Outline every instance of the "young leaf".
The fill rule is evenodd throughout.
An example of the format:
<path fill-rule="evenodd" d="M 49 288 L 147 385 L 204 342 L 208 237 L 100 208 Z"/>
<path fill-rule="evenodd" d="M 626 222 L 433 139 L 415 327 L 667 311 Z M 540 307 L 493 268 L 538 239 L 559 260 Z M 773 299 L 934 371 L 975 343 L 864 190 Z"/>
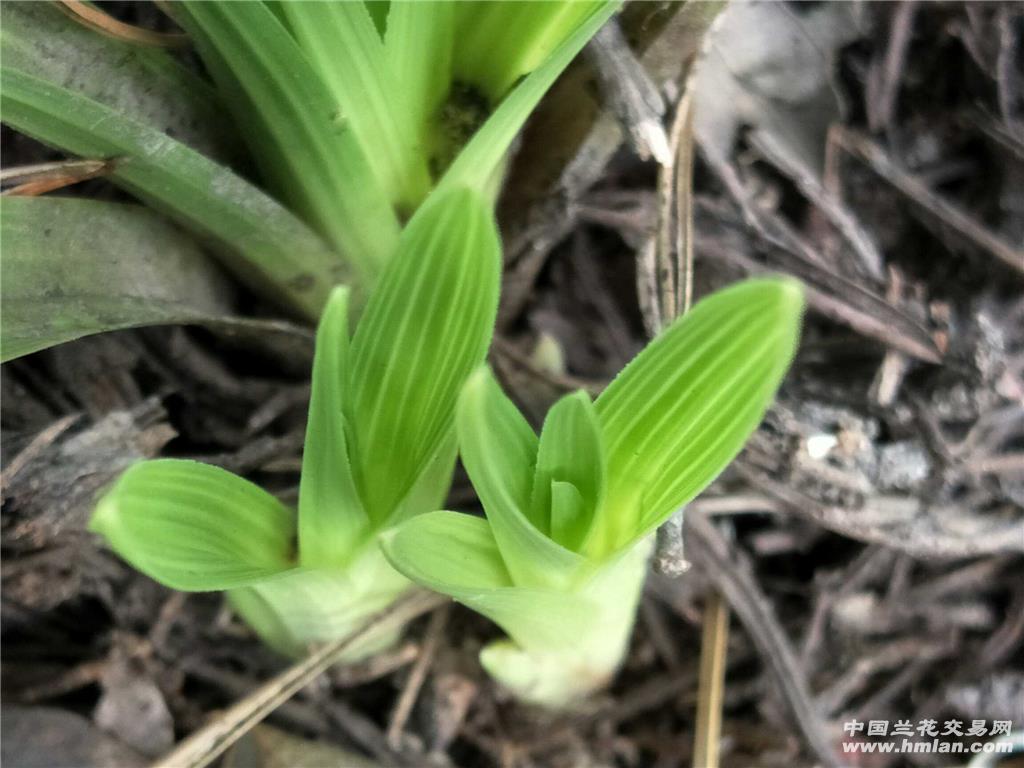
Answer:
<path fill-rule="evenodd" d="M 386 557 L 396 569 L 418 583 L 440 593 L 449 595 L 459 600 L 471 598 L 476 593 L 513 586 L 512 580 L 504 564 L 487 521 L 481 518 L 449 511 L 434 511 L 414 517 L 400 526 L 385 531 L 381 537 L 381 545 Z"/>
<path fill-rule="evenodd" d="M 355 486 L 347 444 L 343 406 L 349 377 L 348 288 L 340 287 L 333 290 L 318 328 L 312 376 L 312 387 L 303 456 L 299 498 L 299 551 L 302 565 L 308 567 L 337 567 L 343 564 L 359 538 L 365 534 L 369 522 Z"/>
<path fill-rule="evenodd" d="M 4 361 L 73 339 L 100 332 L 142 325 L 230 320 L 232 290 L 224 276 L 192 239 L 156 214 L 140 206 L 77 198 L 43 197 L 7 197 L 0 208 L 0 261 L 3 279 L 0 285 L 0 358 Z"/>
<path fill-rule="evenodd" d="M 317 317 L 332 285 L 347 278 L 344 262 L 313 232 L 273 199 L 235 174 L 156 129 L 89 98 L 9 66 L 0 67 L 0 103 L 5 123 L 43 142 L 81 156 L 116 159 L 108 178 L 192 229 L 216 239 L 224 264 L 235 274 L 279 303 L 285 304 L 310 317 Z"/>
<path fill-rule="evenodd" d="M 390 516 L 451 430 L 456 399 L 464 379 L 484 358 L 494 326 L 500 271 L 500 247 L 494 219 L 478 195 L 463 188 L 429 200 L 416 214 L 403 233 L 397 252 L 367 304 L 351 343 L 352 381 L 347 415 L 352 433 L 352 451 L 357 485 L 371 520 L 379 525 Z"/>
<path fill-rule="evenodd" d="M 536 524 L 556 541 L 572 549 L 585 535 L 590 516 L 602 501 L 604 480 L 604 458 L 599 424 L 593 404 L 585 392 L 581 391 L 564 396 L 551 408 L 545 420 L 540 439 L 530 507 Z M 556 505 L 552 493 L 556 483 L 558 487 Z"/>
<path fill-rule="evenodd" d="M 255 140 L 255 155 L 274 186 L 305 214 L 366 277 L 373 277 L 392 254 L 399 230 L 397 218 L 368 158 L 349 123 L 353 116 L 340 112 L 338 102 L 279 19 L 261 2 L 229 3 L 188 1 L 172 5 L 174 15 L 188 31 L 240 123 L 249 127 L 244 135 Z"/>
<path fill-rule="evenodd" d="M 623 370 L 595 402 L 607 448 L 608 484 L 603 520 L 593 526 L 597 536 L 588 545 L 606 553 L 648 533 L 712 481 L 737 454 L 762 417 L 795 353 L 803 304 L 800 284 L 786 280 L 761 279 L 747 281 L 709 296 L 657 338 Z"/>
<path fill-rule="evenodd" d="M 514 586 L 487 520 L 460 513 L 439 511 L 417 516 L 382 534 L 381 545 L 386 557 L 397 570 L 412 580 L 437 592 L 448 595 L 493 620 L 525 648 L 540 647 L 569 642 L 591 615 L 592 608 L 587 600 L 562 592 Z"/>
<path fill-rule="evenodd" d="M 466 382 L 458 403 L 457 430 L 463 462 L 485 509 L 491 528 L 507 567 L 516 585 L 532 587 L 564 586 L 570 582 L 583 562 L 582 558 L 551 539 L 524 512 L 530 508 L 530 499 L 538 442 L 537 438 L 516 407 L 501 390 L 488 369 L 482 367 Z"/>
<path fill-rule="evenodd" d="M 458 453 L 455 432 L 452 428 L 443 441 L 438 445 L 434 455 L 404 498 L 399 502 L 391 516 L 385 521 L 385 525 L 396 525 L 410 517 L 441 508 L 448 495 Z"/>
<path fill-rule="evenodd" d="M 415 114 L 402 112 L 403 101 L 395 96 L 400 90 L 385 51 L 384 44 L 365 5 L 361 2 L 284 2 L 280 6 L 297 41 L 337 102 L 361 145 L 364 154 L 372 159 L 375 172 L 390 200 L 407 210 L 413 210 L 427 194 L 430 184 L 427 166 L 416 132 Z M 431 72 L 438 64 L 431 59 L 422 59 L 417 62 L 419 72 Z M 398 2 L 396 8 L 406 5 Z"/>
<path fill-rule="evenodd" d="M 210 591 L 250 585 L 286 573 L 294 567 L 295 515 L 264 490 L 222 469 L 192 461 L 163 459 L 139 463 L 126 471 L 100 501 L 90 523 L 90 530 L 102 534 L 120 556 L 144 573 L 168 587 L 188 591 Z"/>
<path fill-rule="evenodd" d="M 601 2 L 551 54 L 544 62 L 514 87 L 459 154 L 440 182 L 439 187 L 468 186 L 486 192 L 508 149 L 530 114 L 553 83 L 586 43 L 617 9 L 620 2 Z"/>

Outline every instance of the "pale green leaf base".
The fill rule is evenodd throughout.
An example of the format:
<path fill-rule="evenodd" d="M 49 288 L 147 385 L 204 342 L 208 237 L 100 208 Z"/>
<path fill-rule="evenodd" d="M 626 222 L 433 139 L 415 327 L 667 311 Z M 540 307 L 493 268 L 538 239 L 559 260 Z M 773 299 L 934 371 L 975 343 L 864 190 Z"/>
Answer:
<path fill-rule="evenodd" d="M 268 646 L 288 657 L 300 657 L 308 653 L 311 646 L 339 639 L 359 629 L 369 617 L 385 608 L 411 585 L 408 581 L 390 567 L 374 542 L 360 558 L 344 571 L 320 569 L 299 569 L 287 575 L 252 586 L 229 590 L 227 594 L 231 606 Z M 350 649 L 341 660 L 345 662 L 355 662 L 387 648 L 397 642 L 401 629 L 392 629 L 384 633 L 371 634 Z"/>
<path fill-rule="evenodd" d="M 583 703 L 587 697 L 604 687 L 611 681 L 625 654 L 635 620 L 638 601 L 642 590 L 653 540 L 649 537 L 597 573 L 578 594 L 593 605 L 585 625 L 577 623 L 571 634 L 576 642 L 560 648 L 549 644 L 535 648 L 522 647 L 511 640 L 495 641 L 480 652 L 480 662 L 491 676 L 520 700 L 549 709 L 571 709 Z"/>

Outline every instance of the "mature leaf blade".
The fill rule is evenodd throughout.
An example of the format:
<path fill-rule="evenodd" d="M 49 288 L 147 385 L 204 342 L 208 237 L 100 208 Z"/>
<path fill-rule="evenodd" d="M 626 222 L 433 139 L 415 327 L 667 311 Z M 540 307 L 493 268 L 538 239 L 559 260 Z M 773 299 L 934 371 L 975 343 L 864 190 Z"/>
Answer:
<path fill-rule="evenodd" d="M 737 454 L 766 411 L 792 359 L 798 341 L 803 302 L 801 286 L 792 280 L 763 279 L 746 281 L 709 296 L 657 338 L 627 366 L 597 400 L 596 407 L 602 426 L 608 458 L 608 490 L 601 518 L 586 545 L 603 553 L 645 535 L 710 483 Z"/>
<path fill-rule="evenodd" d="M 573 33 L 564 40 L 539 67 L 526 76 L 502 101 L 483 125 L 461 151 L 440 182 L 439 187 L 469 186 L 484 192 L 491 188 L 494 174 L 500 169 L 506 152 L 531 113 L 548 89 L 586 43 L 617 9 L 620 2 L 603 2 L 582 21 Z"/>
<path fill-rule="evenodd" d="M 211 85 L 180 64 L 166 50 L 132 44 L 99 34 L 61 12 L 55 3 L 10 2 L 0 5 L 0 37 L 4 66 L 32 74 L 58 86 L 75 91 L 176 138 L 209 157 L 224 161 L 235 158 L 237 141 L 229 123 L 223 120 L 222 107 Z"/>
<path fill-rule="evenodd" d="M 456 77 L 462 81 L 475 83 L 494 101 L 500 100 L 516 80 L 537 68 L 576 27 L 605 3 L 579 0 L 541 0 L 525 3 L 514 0 L 471 0 L 457 4 L 457 38 L 459 43 L 455 50 L 454 69 Z"/>
<path fill-rule="evenodd" d="M 240 123 L 251 126 L 245 137 L 253 139 L 256 158 L 276 189 L 302 211 L 368 279 L 373 277 L 391 255 L 399 232 L 398 220 L 368 158 L 334 97 L 288 31 L 269 8 L 262 2 L 228 3 L 191 1 L 173 5 L 174 15 L 189 32 Z"/>
<path fill-rule="evenodd" d="M 563 645 L 579 632 L 593 612 L 591 602 L 571 593 L 514 586 L 487 520 L 460 513 L 439 511 L 418 516 L 383 534 L 381 544 L 385 555 L 396 569 L 412 580 L 435 591 L 448 595 L 494 621 L 506 631 L 517 643 L 526 648 L 544 648 Z"/>
<path fill-rule="evenodd" d="M 604 457 L 600 425 L 593 404 L 586 392 L 580 391 L 563 396 L 548 412 L 540 438 L 531 501 L 535 524 L 550 533 L 553 539 L 572 549 L 585 536 L 588 519 L 584 513 L 592 514 L 600 505 L 604 490 Z M 553 503 L 552 490 L 555 482 L 574 486 L 580 505 L 566 489 L 560 489 L 558 506 Z"/>
<path fill-rule="evenodd" d="M 297 41 L 341 108 L 367 157 L 372 157 L 374 169 L 389 198 L 401 208 L 411 211 L 426 195 L 431 186 L 426 163 L 411 114 L 402 109 L 403 103 L 395 94 L 402 92 L 394 75 L 381 38 L 365 5 L 360 2 L 313 2 L 301 1 L 281 3 L 281 8 Z M 418 61 L 420 72 L 429 72 L 437 66 L 431 59 Z M 397 3 L 396 10 L 407 4 Z"/>
<path fill-rule="evenodd" d="M 295 514 L 259 487 L 220 468 L 186 460 L 162 459 L 140 463 L 127 470 L 101 499 L 91 521 L 90 529 L 103 535 L 118 554 L 142 572 L 169 587 L 187 591 L 209 591 L 249 585 L 287 573 L 294 567 Z"/>
<path fill-rule="evenodd" d="M 457 430 L 463 462 L 485 509 L 490 525 L 507 567 L 517 585 L 528 587 L 564 586 L 570 582 L 583 562 L 582 558 L 551 539 L 524 512 L 530 508 L 530 496 L 538 443 L 537 438 L 518 410 L 502 391 L 488 369 L 482 367 L 466 382 L 459 400 L 457 416 Z"/>
<path fill-rule="evenodd" d="M 204 255 L 189 236 L 173 227 L 158 215 L 139 206 L 73 198 L 10 198 L 0 204 L 0 316 L 0 360 L 4 361 L 89 334 L 141 325 L 229 320 L 232 288 L 219 269 Z"/>
<path fill-rule="evenodd" d="M 355 474 L 360 493 L 372 521 L 382 524 L 394 511 L 452 429 L 457 395 L 467 375 L 484 359 L 495 321 L 500 269 L 500 247 L 494 218 L 478 195 L 461 188 L 427 202 L 404 230 L 397 252 L 380 279 L 354 334 L 352 345 L 352 388 L 347 415 L 351 428 Z"/>
<path fill-rule="evenodd" d="M 117 158 L 109 179 L 164 211 L 186 226 L 215 239 L 224 264 L 234 273 L 276 301 L 316 318 L 333 284 L 346 278 L 345 264 L 312 231 L 274 200 L 235 174 L 156 129 L 89 98 L 22 71 L 4 66 L 0 72 L 0 93 L 4 122 L 43 142 L 84 157 Z"/>
<path fill-rule="evenodd" d="M 338 287 L 331 295 L 318 328 L 312 376 L 312 386 L 301 473 L 299 499 L 299 551 L 302 565 L 308 567 L 339 567 L 346 562 L 352 550 L 367 530 L 369 521 L 358 494 L 352 473 L 345 428 L 344 404 L 349 376 L 348 288 Z"/>
<path fill-rule="evenodd" d="M 387 26 L 384 42 L 387 59 L 390 65 L 398 91 L 402 94 L 408 121 L 418 132 L 417 138 L 425 147 L 427 140 L 425 133 L 429 118 L 440 108 L 447 94 L 451 79 L 455 13 L 458 5 L 447 0 L 422 0 L 418 2 L 396 2 L 391 5 L 387 18 Z"/>

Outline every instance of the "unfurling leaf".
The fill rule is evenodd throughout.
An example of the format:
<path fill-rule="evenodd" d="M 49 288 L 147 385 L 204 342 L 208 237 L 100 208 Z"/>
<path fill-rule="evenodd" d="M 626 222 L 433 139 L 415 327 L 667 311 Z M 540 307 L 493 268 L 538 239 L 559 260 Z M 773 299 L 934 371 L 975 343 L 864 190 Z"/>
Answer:
<path fill-rule="evenodd" d="M 466 383 L 458 404 L 457 425 L 462 460 L 487 513 L 489 522 L 508 569 L 517 585 L 543 587 L 566 583 L 583 561 L 581 557 L 551 539 L 528 517 L 538 439 L 518 410 L 503 392 L 491 373 L 485 368 L 476 372 Z"/>
<path fill-rule="evenodd" d="M 583 391 L 564 396 L 552 407 L 545 420 L 539 443 L 531 503 L 533 519 L 541 522 L 540 528 L 547 531 L 552 539 L 574 550 L 584 538 L 592 519 L 592 511 L 598 508 L 603 501 L 605 464 L 600 424 L 589 396 Z"/>

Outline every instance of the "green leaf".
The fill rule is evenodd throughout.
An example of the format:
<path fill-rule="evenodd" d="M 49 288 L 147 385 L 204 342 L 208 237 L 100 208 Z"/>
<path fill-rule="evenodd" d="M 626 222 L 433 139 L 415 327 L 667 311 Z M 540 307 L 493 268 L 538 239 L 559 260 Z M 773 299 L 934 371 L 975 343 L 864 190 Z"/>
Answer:
<path fill-rule="evenodd" d="M 515 82 L 541 65 L 546 57 L 585 20 L 608 3 L 573 0 L 537 0 L 527 3 L 516 0 L 476 0 L 457 4 L 457 41 L 454 65 L 456 79 L 479 86 L 493 102 L 500 100 Z"/>
<path fill-rule="evenodd" d="M 253 141 L 254 155 L 273 186 L 307 217 L 357 268 L 363 277 L 372 278 L 392 254 L 400 227 L 388 198 L 350 123 L 354 116 L 342 111 L 338 102 L 286 28 L 263 2 L 236 3 L 191 1 L 172 5 L 173 13 L 193 38 L 199 51 L 249 139 Z"/>
<path fill-rule="evenodd" d="M 408 578 L 433 590 L 460 599 L 470 599 L 479 592 L 514 586 L 512 580 L 504 564 L 487 521 L 481 518 L 449 511 L 434 511 L 414 517 L 400 525 L 383 532 L 380 538 L 382 550 L 391 564 Z"/>
<path fill-rule="evenodd" d="M 211 85 L 180 64 L 166 50 L 132 44 L 95 32 L 62 12 L 55 3 L 31 2 L 10 2 L 0 5 L 0 43 L 4 66 L 34 75 L 57 86 L 80 93 L 124 115 L 174 137 L 211 158 L 228 161 L 236 156 L 237 139 L 229 122 L 223 119 L 222 107 Z"/>
<path fill-rule="evenodd" d="M 139 463 L 126 471 L 100 501 L 90 523 L 90 530 L 102 534 L 121 557 L 145 574 L 167 586 L 186 591 L 209 591 L 249 585 L 289 572 L 294 566 L 295 514 L 257 486 L 222 469 L 192 461 L 163 459 Z"/>
<path fill-rule="evenodd" d="M 592 602 L 571 593 L 514 586 L 487 520 L 460 513 L 440 511 L 417 516 L 382 534 L 381 545 L 386 557 L 396 569 L 412 580 L 437 592 L 448 595 L 494 621 L 524 648 L 540 648 L 568 643 L 593 613 Z"/>
<path fill-rule="evenodd" d="M 803 299 L 801 286 L 792 280 L 760 279 L 740 283 L 706 298 L 652 342 L 615 379 L 595 403 L 607 448 L 608 488 L 601 521 L 595 525 L 586 546 L 593 552 L 605 553 L 645 535 L 706 487 L 732 460 L 764 415 L 793 357 L 798 341 Z"/>
<path fill-rule="evenodd" d="M 7 197 L 0 206 L 0 261 L 3 279 L 0 285 L 0 358 L 4 361 L 89 334 L 123 328 L 165 323 L 193 323 L 229 319 L 231 286 L 190 237 L 174 228 L 158 215 L 139 206 L 75 198 L 43 197 Z"/>
<path fill-rule="evenodd" d="M 442 105 L 450 87 L 455 14 L 458 4 L 445 0 L 424 0 L 417 2 L 397 2 L 392 5 L 387 17 L 387 28 L 384 40 L 386 54 L 398 90 L 403 96 L 409 124 L 415 127 L 421 147 L 427 144 L 426 128 L 429 119 Z"/>
<path fill-rule="evenodd" d="M 585 17 L 574 31 L 560 43 L 541 65 L 515 86 L 458 155 L 439 184 L 439 189 L 454 186 L 469 186 L 485 193 L 491 186 L 493 176 L 501 166 L 506 152 L 531 113 L 546 92 L 585 44 L 618 8 L 620 2 L 602 2 Z M 528 8 L 532 3 L 522 4 Z"/>
<path fill-rule="evenodd" d="M 150 126 L 78 93 L 5 65 L 0 71 L 0 101 L 4 122 L 43 142 L 84 157 L 117 159 L 108 178 L 192 229 L 216 240 L 223 263 L 234 273 L 276 301 L 317 318 L 332 285 L 347 278 L 343 262 L 316 235 L 277 202 L 235 174 Z"/>
<path fill-rule="evenodd" d="M 550 484 L 550 535 L 553 540 L 574 551 L 584 539 L 593 519 L 595 508 L 588 503 L 575 485 L 565 481 L 552 480 Z"/>
<path fill-rule="evenodd" d="M 359 141 L 365 156 L 372 158 L 373 168 L 389 199 L 405 210 L 413 211 L 429 191 L 430 181 L 425 158 L 417 136 L 416 113 L 403 110 L 403 101 L 395 96 L 400 90 L 380 36 L 365 5 L 360 2 L 300 2 L 282 2 L 281 8 L 298 43 L 330 91 Z M 437 63 L 426 57 L 417 62 L 417 72 L 431 72 Z M 407 15 L 401 9 L 406 3 L 398 3 L 390 17 Z"/>
<path fill-rule="evenodd" d="M 500 270 L 500 246 L 493 216 L 477 194 L 462 188 L 428 201 L 413 218 L 402 235 L 397 253 L 382 275 L 358 325 L 352 343 L 352 381 L 347 413 L 352 434 L 352 454 L 358 488 L 371 520 L 378 525 L 389 518 L 451 431 L 458 393 L 467 375 L 484 359 L 495 322 Z"/>
<path fill-rule="evenodd" d="M 413 516 L 436 510 L 442 507 L 448 495 L 458 453 L 455 431 L 451 429 L 444 440 L 438 445 L 433 457 L 427 464 L 409 491 L 383 525 L 395 525 Z"/>
<path fill-rule="evenodd" d="M 530 507 L 530 497 L 538 443 L 537 438 L 518 410 L 502 391 L 488 369 L 482 367 L 466 382 L 459 400 L 457 415 L 457 430 L 463 463 L 484 507 L 492 530 L 510 574 L 517 585 L 531 587 L 564 586 L 571 581 L 584 561 L 579 556 L 548 537 L 525 513 Z"/>
<path fill-rule="evenodd" d="M 531 501 L 534 522 L 556 541 L 574 550 L 585 534 L 592 514 L 602 502 L 604 479 L 604 459 L 599 422 L 592 402 L 586 392 L 580 391 L 563 396 L 548 412 L 540 438 Z M 552 493 L 556 480 L 559 486 L 556 505 Z M 565 483 L 573 487 L 575 494 L 564 488 Z"/>
<path fill-rule="evenodd" d="M 358 495 L 352 473 L 345 431 L 344 405 L 349 375 L 348 289 L 340 286 L 332 293 L 318 328 L 312 376 L 312 387 L 303 456 L 299 498 L 299 548 L 301 564 L 307 567 L 336 567 L 345 563 L 353 547 L 366 533 L 369 521 Z"/>

